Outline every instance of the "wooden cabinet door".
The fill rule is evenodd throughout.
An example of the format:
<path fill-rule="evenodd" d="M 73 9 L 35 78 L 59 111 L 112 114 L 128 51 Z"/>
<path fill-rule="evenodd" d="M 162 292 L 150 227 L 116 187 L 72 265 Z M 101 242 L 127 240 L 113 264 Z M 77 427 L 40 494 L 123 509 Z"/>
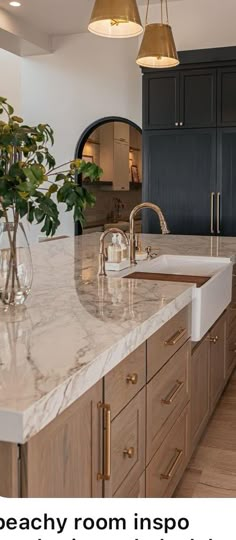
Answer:
<path fill-rule="evenodd" d="M 191 363 L 191 391 L 190 424 L 191 449 L 194 449 L 200 438 L 208 421 L 210 413 L 210 350 L 209 339 L 205 338 L 195 349 L 192 354 Z"/>
<path fill-rule="evenodd" d="M 102 398 L 102 380 L 76 402 L 39 433 L 30 440 L 22 449 L 22 485 L 23 497 L 54 498 L 70 498 L 102 497 L 102 482 L 97 480 L 97 475 L 100 466 L 99 441 L 100 428 L 99 421 L 99 413 L 97 405 Z"/>
<path fill-rule="evenodd" d="M 144 200 L 148 200 L 160 206 L 166 218 L 169 230 L 173 234 L 211 235 L 211 192 L 216 190 L 216 132 L 215 128 L 199 129 L 194 130 L 161 130 L 154 132 L 144 132 Z M 143 232 L 152 233 L 161 233 L 157 217 L 154 213 L 149 211 L 143 214 Z"/>
<path fill-rule="evenodd" d="M 218 126 L 236 126 L 236 67 L 228 67 L 226 68 L 222 68 L 218 70 L 218 119 L 217 117 Z"/>
<path fill-rule="evenodd" d="M 236 206 L 236 127 L 232 128 L 223 128 L 218 130 L 218 165 L 217 169 L 218 183 L 217 191 L 220 195 L 220 204 L 219 227 L 220 234 L 226 236 L 236 236 L 236 214 L 235 210 Z"/>
<path fill-rule="evenodd" d="M 179 120 L 179 73 L 174 71 L 166 73 L 161 73 L 153 75 L 144 75 L 143 86 L 143 116 L 144 114 L 143 123 L 145 128 L 153 129 L 154 128 L 158 129 L 167 128 L 177 128 Z"/>
<path fill-rule="evenodd" d="M 211 411 L 213 410 L 223 389 L 226 373 L 225 375 L 226 352 L 226 312 L 220 318 L 214 325 L 209 333 L 210 345 L 210 389 L 211 407 Z"/>
<path fill-rule="evenodd" d="M 196 69 L 194 70 L 183 70 L 180 75 L 180 127 L 190 127 L 194 128 L 201 127 L 212 127 L 216 126 L 216 69 Z"/>
<path fill-rule="evenodd" d="M 119 492 L 122 486 L 122 491 L 129 492 L 135 485 L 145 469 L 145 387 L 136 396 L 120 413 L 111 423 L 111 475 L 110 479 L 104 481 L 105 497 L 111 497 L 116 496 L 116 492 Z"/>

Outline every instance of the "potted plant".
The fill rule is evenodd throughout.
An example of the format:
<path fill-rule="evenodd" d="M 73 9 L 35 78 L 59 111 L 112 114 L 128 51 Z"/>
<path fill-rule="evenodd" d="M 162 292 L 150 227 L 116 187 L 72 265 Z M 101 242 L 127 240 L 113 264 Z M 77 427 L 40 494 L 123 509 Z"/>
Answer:
<path fill-rule="evenodd" d="M 0 298 L 4 305 L 15 305 L 22 304 L 30 291 L 32 279 L 32 266 L 29 246 L 21 220 L 26 218 L 30 224 L 34 222 L 42 225 L 41 230 L 47 236 L 53 236 L 60 224 L 59 217 L 58 204 L 62 203 L 66 204 L 66 211 L 73 211 L 74 222 L 79 221 L 82 227 L 85 221 L 84 212 L 86 206 L 93 206 L 96 198 L 77 182 L 77 177 L 80 173 L 91 181 L 96 181 L 101 175 L 102 171 L 96 164 L 77 159 L 65 163 L 58 167 L 49 149 L 54 143 L 53 129 L 47 124 L 41 124 L 32 127 L 24 124 L 23 119 L 15 115 L 13 107 L 9 104 L 6 98 L 0 97 L 0 115 L 4 115 L 0 123 Z M 24 249 L 20 236 L 25 245 Z"/>

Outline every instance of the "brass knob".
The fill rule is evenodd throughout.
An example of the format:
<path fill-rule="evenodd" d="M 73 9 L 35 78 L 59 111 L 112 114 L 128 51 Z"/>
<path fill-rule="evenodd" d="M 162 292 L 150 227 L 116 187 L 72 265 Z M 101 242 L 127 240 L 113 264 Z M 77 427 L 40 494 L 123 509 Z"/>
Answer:
<path fill-rule="evenodd" d="M 130 448 L 123 450 L 123 452 L 124 456 L 128 456 L 129 459 L 133 458 L 135 451 L 134 447 L 130 447 Z"/>
<path fill-rule="evenodd" d="M 218 336 L 213 336 L 215 337 L 211 336 L 210 335 L 209 341 L 210 339 L 210 343 L 216 344 L 218 342 L 219 338 Z"/>
<path fill-rule="evenodd" d="M 129 374 L 126 378 L 127 383 L 131 383 L 132 385 L 136 385 L 138 381 L 138 374 L 134 373 L 135 374 Z"/>

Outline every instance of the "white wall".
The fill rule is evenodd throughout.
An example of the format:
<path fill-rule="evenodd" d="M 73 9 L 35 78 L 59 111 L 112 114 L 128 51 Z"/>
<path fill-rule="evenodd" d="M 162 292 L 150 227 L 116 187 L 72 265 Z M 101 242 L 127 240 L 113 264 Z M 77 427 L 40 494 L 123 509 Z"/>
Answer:
<path fill-rule="evenodd" d="M 185 50 L 209 48 L 232 46 L 236 46 L 236 34 L 235 30 L 236 10 L 236 4 L 235 0 L 174 0 L 168 2 L 170 24 L 172 25 L 175 39 L 178 50 Z M 150 11 L 149 22 L 155 22 L 160 19 L 160 3 L 158 6 L 154 5 L 150 5 Z M 140 11 L 144 19 L 145 8 L 143 5 Z"/>
<path fill-rule="evenodd" d="M 56 38 L 54 45 L 56 52 L 52 55 L 27 58 L 22 60 L 22 113 L 27 123 L 49 122 L 55 130 L 55 141 L 54 154 L 58 163 L 62 163 L 74 157 L 75 147 L 78 140 L 83 131 L 89 124 L 102 117 L 113 115 L 125 117 L 141 125 L 141 75 L 140 70 L 135 63 L 135 58 L 137 54 L 137 39 L 125 40 L 110 40 L 86 33 L 67 37 Z M 62 213 L 61 218 L 63 224 L 58 233 L 73 234 L 74 228 L 70 214 Z M 31 241 L 36 240 L 39 231 L 35 226 L 31 231 Z"/>
<path fill-rule="evenodd" d="M 15 112 L 19 114 L 21 113 L 21 58 L 13 54 L 2 49 L 0 49 L 0 64 L 1 68 L 0 85 L 0 95 L 7 98 L 10 103 L 15 108 Z"/>

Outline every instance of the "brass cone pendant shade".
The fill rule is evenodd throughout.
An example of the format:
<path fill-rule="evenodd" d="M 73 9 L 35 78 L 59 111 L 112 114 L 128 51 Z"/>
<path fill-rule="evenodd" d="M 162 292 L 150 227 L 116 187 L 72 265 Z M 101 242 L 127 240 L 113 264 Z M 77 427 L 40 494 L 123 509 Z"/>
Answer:
<path fill-rule="evenodd" d="M 143 29 L 141 22 L 136 0 L 96 0 L 93 9 L 88 27 L 89 31 L 100 36 L 114 38 L 126 38 L 136 36 L 142 33 Z"/>
<path fill-rule="evenodd" d="M 136 62 L 140 66 L 152 68 L 170 68 L 178 65 L 179 61 L 171 28 L 168 24 L 158 23 L 147 24 L 144 35 L 138 55 Z"/>
<path fill-rule="evenodd" d="M 136 61 L 138 65 L 149 68 L 169 68 L 177 66 L 179 64 L 179 60 L 171 28 L 169 24 L 168 9 L 168 0 L 165 0 L 166 18 L 166 23 L 163 22 L 163 6 L 164 0 L 161 0 L 161 23 L 156 23 L 148 24 L 148 15 L 150 0 L 147 0 L 147 5 L 144 35 Z"/>

